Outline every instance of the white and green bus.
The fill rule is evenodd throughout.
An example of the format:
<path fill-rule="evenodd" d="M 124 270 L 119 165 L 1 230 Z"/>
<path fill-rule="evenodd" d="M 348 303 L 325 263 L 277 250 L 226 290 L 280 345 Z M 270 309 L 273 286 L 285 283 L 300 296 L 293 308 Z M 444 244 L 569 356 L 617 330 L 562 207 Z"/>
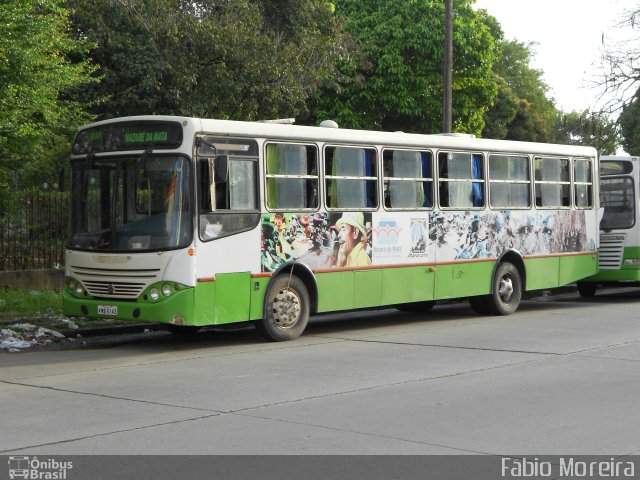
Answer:
<path fill-rule="evenodd" d="M 594 275 L 598 268 L 598 209 L 597 154 L 594 148 L 481 139 L 461 135 L 424 135 L 318 127 L 160 116 L 140 116 L 103 121 L 79 128 L 72 152 L 71 230 L 66 253 L 65 315 L 166 323 L 176 330 L 251 321 L 267 337 L 277 341 L 299 337 L 312 314 L 385 306 L 427 310 L 439 299 L 468 298 L 475 312 L 502 315 L 516 311 L 524 291 L 553 288 Z"/>
<path fill-rule="evenodd" d="M 594 296 L 599 285 L 618 286 L 640 286 L 640 224 L 637 217 L 640 205 L 640 157 L 616 156 L 603 156 L 600 160 L 600 188 L 601 204 L 604 209 L 604 214 L 600 224 L 599 273 L 577 283 L 579 294 L 586 297 Z"/>

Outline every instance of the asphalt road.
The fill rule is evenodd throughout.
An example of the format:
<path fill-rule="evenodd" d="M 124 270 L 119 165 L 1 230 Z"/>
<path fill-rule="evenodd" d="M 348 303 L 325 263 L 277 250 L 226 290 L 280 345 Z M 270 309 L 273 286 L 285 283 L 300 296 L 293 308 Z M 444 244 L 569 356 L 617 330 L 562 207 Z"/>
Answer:
<path fill-rule="evenodd" d="M 439 305 L 427 314 L 402 313 L 392 309 L 315 317 L 303 338 L 287 343 L 267 343 L 251 329 L 222 332 L 205 332 L 182 337 L 163 332 L 95 338 L 82 347 L 14 354 L 0 353 L 1 455 L 142 454 L 439 454 L 546 455 L 597 454 L 617 456 L 640 454 L 640 290 L 605 291 L 587 301 L 570 292 L 524 301 L 517 313 L 508 317 L 478 316 L 464 303 Z"/>

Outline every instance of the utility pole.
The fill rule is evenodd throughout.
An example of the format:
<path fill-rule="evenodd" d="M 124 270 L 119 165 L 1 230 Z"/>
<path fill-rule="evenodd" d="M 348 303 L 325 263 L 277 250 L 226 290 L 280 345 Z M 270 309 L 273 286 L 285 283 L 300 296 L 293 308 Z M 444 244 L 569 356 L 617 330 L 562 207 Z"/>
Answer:
<path fill-rule="evenodd" d="M 443 133 L 452 133 L 452 81 L 453 59 L 453 10 L 452 6 L 453 0 L 445 0 L 445 34 L 444 57 L 444 89 L 443 112 Z"/>

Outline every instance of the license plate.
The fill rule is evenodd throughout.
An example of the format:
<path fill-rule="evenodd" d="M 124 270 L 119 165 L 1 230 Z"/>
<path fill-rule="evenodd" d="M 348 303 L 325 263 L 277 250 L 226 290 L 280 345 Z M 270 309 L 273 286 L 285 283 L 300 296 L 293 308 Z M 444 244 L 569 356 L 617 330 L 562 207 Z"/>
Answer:
<path fill-rule="evenodd" d="M 118 308 L 117 306 L 105 305 L 98 305 L 98 315 L 103 315 L 114 316 L 118 314 Z"/>

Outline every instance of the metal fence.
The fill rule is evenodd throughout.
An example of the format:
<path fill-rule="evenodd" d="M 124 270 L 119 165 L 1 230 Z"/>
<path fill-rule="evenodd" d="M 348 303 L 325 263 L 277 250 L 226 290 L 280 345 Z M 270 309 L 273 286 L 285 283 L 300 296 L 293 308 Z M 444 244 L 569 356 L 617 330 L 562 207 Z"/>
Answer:
<path fill-rule="evenodd" d="M 37 189 L 32 189 L 15 193 L 0 206 L 0 270 L 21 270 L 63 268 L 64 262 L 64 249 L 67 232 L 68 206 L 68 192 L 45 191 Z"/>

